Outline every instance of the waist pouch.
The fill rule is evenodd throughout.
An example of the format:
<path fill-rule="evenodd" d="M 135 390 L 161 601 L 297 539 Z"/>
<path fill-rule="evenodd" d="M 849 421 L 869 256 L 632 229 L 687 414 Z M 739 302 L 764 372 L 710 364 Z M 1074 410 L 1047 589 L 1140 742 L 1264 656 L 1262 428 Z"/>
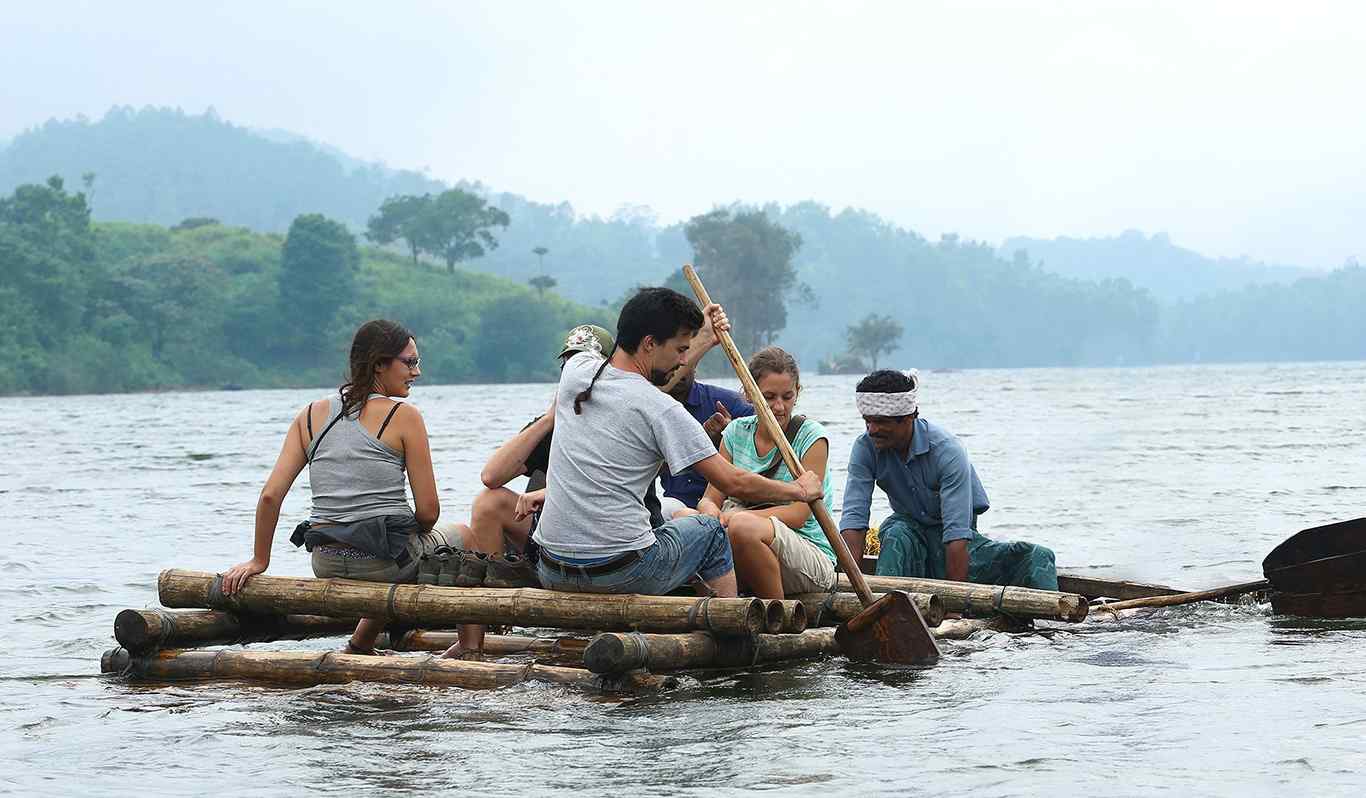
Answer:
<path fill-rule="evenodd" d="M 420 532 L 420 528 L 414 516 L 389 515 L 376 517 L 352 523 L 327 526 L 313 526 L 307 521 L 301 522 L 294 530 L 290 540 L 296 546 L 304 546 L 310 553 L 320 543 L 339 543 L 348 545 L 379 558 L 394 560 L 401 569 L 409 564 L 412 558 L 408 551 L 408 542 L 411 536 Z"/>

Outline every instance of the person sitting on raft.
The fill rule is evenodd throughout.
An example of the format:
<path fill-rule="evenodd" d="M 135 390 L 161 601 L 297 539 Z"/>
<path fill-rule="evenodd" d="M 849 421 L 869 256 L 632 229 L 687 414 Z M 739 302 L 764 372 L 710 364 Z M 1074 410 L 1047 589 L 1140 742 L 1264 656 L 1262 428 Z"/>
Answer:
<path fill-rule="evenodd" d="M 503 556 L 506 551 L 523 552 L 527 550 L 534 524 L 534 514 L 528 510 L 531 504 L 543 499 L 554 427 L 553 403 L 550 411 L 532 420 L 519 433 L 496 450 L 481 471 L 482 490 L 472 504 L 470 525 L 453 525 L 468 549 L 454 581 L 456 586 L 516 587 L 538 585 L 527 559 Z M 604 359 L 613 346 L 612 334 L 600 326 L 588 324 L 573 328 L 568 334 L 558 358 L 561 370 L 571 356 L 587 352 Z M 521 475 L 528 478 L 525 493 L 518 493 L 505 486 Z M 647 507 L 653 501 L 654 517 L 663 522 L 658 511 L 659 503 L 652 490 L 647 497 Z"/>
<path fill-rule="evenodd" d="M 675 373 L 663 390 L 673 396 L 704 429 L 715 445 L 719 446 L 723 430 L 735 418 L 754 416 L 754 407 L 740 394 L 730 389 L 696 381 L 696 370 L 704 356 L 719 343 L 709 325 L 704 324 L 693 339 L 683 365 Z M 707 486 L 707 482 L 693 468 L 674 474 L 666 466 L 661 469 L 659 481 L 663 489 L 662 509 L 666 519 L 693 514 Z"/>
<path fill-rule="evenodd" d="M 691 467 L 725 493 L 752 502 L 812 501 L 822 495 L 819 475 L 809 474 L 794 482 L 779 482 L 737 468 L 718 455 L 710 438 L 678 402 L 658 389 L 683 362 L 696 331 L 703 325 L 703 314 L 688 298 L 668 288 L 643 288 L 621 310 L 614 349 L 605 361 L 583 352 L 570 358 L 563 371 L 557 392 L 553 440 L 541 519 L 532 537 L 540 546 L 538 573 L 544 587 L 578 592 L 666 594 L 696 578 L 698 593 L 730 597 L 737 595 L 731 548 L 719 520 L 705 514 L 670 520 L 653 530 L 642 497 L 664 461 L 676 473 Z M 716 331 L 729 330 L 729 323 L 719 305 L 705 309 Z"/>
<path fill-rule="evenodd" d="M 918 392 L 921 380 L 917 371 L 877 370 L 863 379 L 856 388 L 856 403 L 867 430 L 855 440 L 850 456 L 840 529 L 855 559 L 862 557 L 874 483 L 885 491 L 894 513 L 880 524 L 877 575 L 919 577 L 1058 590 L 1054 553 L 1048 548 L 1024 542 L 996 542 L 977 532 L 977 517 L 989 509 L 988 497 L 961 441 L 945 429 L 918 416 Z"/>
<path fill-rule="evenodd" d="M 710 484 L 698 505 L 699 512 L 718 518 L 727 531 L 733 552 L 739 585 L 759 598 L 780 599 L 789 594 L 831 591 L 836 581 L 835 556 L 808 504 L 802 501 L 752 506 L 726 497 L 716 486 Z M 831 496 L 831 480 L 827 468 L 830 441 L 821 423 L 793 414 L 801 387 L 797 361 L 780 347 L 771 346 L 753 355 L 747 367 L 805 470 L 821 477 L 824 495 Z M 776 444 L 755 416 L 735 419 L 725 428 L 720 445 L 719 456 L 745 470 L 786 482 L 794 481 Z"/>
<path fill-rule="evenodd" d="M 282 501 L 304 467 L 308 467 L 313 509 L 308 520 L 298 525 L 291 541 L 310 550 L 313 573 L 320 578 L 336 577 L 390 583 L 416 582 L 419 559 L 448 542 L 442 533 L 432 530 L 440 511 L 427 430 L 421 413 L 413 406 L 397 400 L 408 397 L 412 383 L 421 376 L 420 357 L 414 335 L 399 323 L 374 319 L 358 327 L 349 353 L 349 380 L 339 388 L 338 396 L 317 400 L 301 410 L 290 425 L 280 455 L 260 495 L 256 508 L 253 558 L 230 568 L 222 577 L 222 592 L 231 596 L 268 567 Z M 386 623 L 381 619 L 362 619 L 346 647 L 348 653 L 374 653 L 374 642 Z M 405 475 L 416 508 L 407 504 Z"/>

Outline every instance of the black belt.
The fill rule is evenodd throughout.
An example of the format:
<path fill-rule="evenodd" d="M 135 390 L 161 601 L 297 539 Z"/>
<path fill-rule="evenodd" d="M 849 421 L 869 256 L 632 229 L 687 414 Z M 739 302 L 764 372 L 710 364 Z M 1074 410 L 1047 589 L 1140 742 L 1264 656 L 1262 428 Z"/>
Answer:
<path fill-rule="evenodd" d="M 582 565 L 561 561 L 545 549 L 541 547 L 539 555 L 541 561 L 567 575 L 575 573 L 588 577 L 611 573 L 640 560 L 641 556 L 639 550 L 629 551 L 603 562 L 589 565 Z"/>

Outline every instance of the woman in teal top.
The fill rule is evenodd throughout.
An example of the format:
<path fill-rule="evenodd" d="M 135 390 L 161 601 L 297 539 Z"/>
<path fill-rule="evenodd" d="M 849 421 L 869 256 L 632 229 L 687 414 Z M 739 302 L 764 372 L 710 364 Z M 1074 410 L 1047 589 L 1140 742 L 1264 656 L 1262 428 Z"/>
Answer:
<path fill-rule="evenodd" d="M 742 588 L 761 598 L 780 599 L 789 594 L 827 591 L 836 583 L 835 556 L 808 504 L 801 502 L 748 508 L 709 485 L 698 505 L 698 511 L 718 517 L 727 530 L 733 551 L 737 578 Z M 804 469 L 821 474 L 826 500 L 834 494 L 827 467 L 829 444 L 826 432 L 820 423 L 792 415 L 800 390 L 799 370 L 792 356 L 779 347 L 768 347 L 752 356 L 748 368 L 781 428 L 785 430 Z M 776 446 L 754 416 L 733 420 L 723 432 L 719 454 L 739 467 L 781 481 L 795 481 Z"/>

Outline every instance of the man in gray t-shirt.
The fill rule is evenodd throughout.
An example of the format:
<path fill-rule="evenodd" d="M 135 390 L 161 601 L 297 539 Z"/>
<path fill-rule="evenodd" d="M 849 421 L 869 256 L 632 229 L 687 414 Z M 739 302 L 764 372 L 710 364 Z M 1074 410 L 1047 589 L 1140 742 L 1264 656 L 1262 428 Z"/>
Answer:
<path fill-rule="evenodd" d="M 752 502 L 810 501 L 821 497 L 821 481 L 812 473 L 795 482 L 777 482 L 737 468 L 719 456 L 706 433 L 679 403 L 658 389 L 684 361 L 692 338 L 703 323 L 703 313 L 685 296 L 666 288 L 647 288 L 628 301 L 619 317 L 615 348 L 607 361 L 581 353 L 570 359 L 563 370 L 557 392 L 546 492 L 540 522 L 533 538 L 542 548 L 538 574 L 546 587 L 568 591 L 665 594 L 698 576 L 708 585 L 698 590 L 724 596 L 737 595 L 729 542 L 718 520 L 705 514 L 674 520 L 652 530 L 642 498 L 663 462 L 674 474 L 690 467 L 728 495 Z M 719 305 L 705 309 L 716 330 L 729 330 L 729 323 Z"/>

